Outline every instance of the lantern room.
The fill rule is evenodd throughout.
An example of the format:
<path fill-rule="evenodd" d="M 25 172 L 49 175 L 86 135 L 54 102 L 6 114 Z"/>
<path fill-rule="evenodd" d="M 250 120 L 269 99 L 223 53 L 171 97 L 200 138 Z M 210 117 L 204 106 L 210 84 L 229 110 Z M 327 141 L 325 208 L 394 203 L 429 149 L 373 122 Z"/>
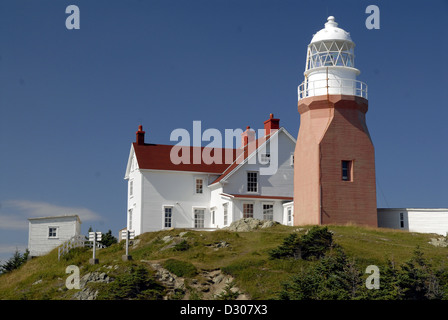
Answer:
<path fill-rule="evenodd" d="M 305 78 L 304 82 L 300 85 L 298 90 L 299 100 L 306 97 L 333 94 L 339 94 L 360 96 L 367 99 L 367 88 L 366 84 L 355 79 L 361 72 L 355 68 L 354 59 L 354 49 L 355 45 L 351 38 L 349 33 L 338 27 L 334 17 L 330 16 L 325 24 L 325 27 L 316 33 L 308 46 L 305 70 L 304 74 Z"/>

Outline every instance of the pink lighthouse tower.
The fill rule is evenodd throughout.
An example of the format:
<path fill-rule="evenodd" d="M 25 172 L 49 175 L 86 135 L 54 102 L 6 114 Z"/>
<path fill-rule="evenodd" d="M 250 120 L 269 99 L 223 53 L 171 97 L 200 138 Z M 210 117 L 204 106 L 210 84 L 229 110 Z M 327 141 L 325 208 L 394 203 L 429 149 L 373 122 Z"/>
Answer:
<path fill-rule="evenodd" d="M 361 73 L 354 65 L 354 44 L 349 33 L 338 27 L 334 17 L 330 16 L 323 29 L 316 33 L 308 46 L 306 63 L 303 82 L 298 89 L 298 110 L 300 114 L 300 127 L 294 157 L 294 225 L 319 224 L 341 224 L 352 223 L 362 225 L 377 226 L 377 216 L 374 147 L 366 123 L 366 114 L 368 110 L 367 85 L 356 78 Z"/>

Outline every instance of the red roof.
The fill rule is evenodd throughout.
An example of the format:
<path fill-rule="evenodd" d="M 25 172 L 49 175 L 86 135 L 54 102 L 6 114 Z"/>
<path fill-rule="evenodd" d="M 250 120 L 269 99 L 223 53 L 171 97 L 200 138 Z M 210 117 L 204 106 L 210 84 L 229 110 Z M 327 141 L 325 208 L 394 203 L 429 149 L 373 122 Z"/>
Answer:
<path fill-rule="evenodd" d="M 220 174 L 224 172 L 234 160 L 237 149 L 232 149 L 203 147 L 181 147 L 182 151 L 177 150 L 173 150 L 173 154 L 181 156 L 183 151 L 188 150 L 182 148 L 189 148 L 190 158 L 189 163 L 184 163 L 174 164 L 171 158 L 171 151 L 174 145 L 150 144 L 146 144 L 140 145 L 133 142 L 133 146 L 140 169 L 167 170 L 178 171 L 187 171 Z M 204 157 L 200 156 L 200 163 L 193 163 L 193 156 L 196 151 L 201 155 L 203 154 L 204 150 L 213 157 L 214 152 L 221 152 L 221 161 L 213 162 L 209 164 L 204 162 Z M 226 163 L 225 158 L 226 152 L 232 155 L 232 162 L 230 163 Z"/>
<path fill-rule="evenodd" d="M 208 173 L 215 173 L 220 175 L 213 183 L 219 182 L 240 164 L 269 138 L 270 134 L 251 142 L 243 148 L 234 149 L 184 146 L 155 144 L 143 144 L 133 143 L 134 149 L 138 163 L 140 169 L 167 170 L 174 171 L 184 171 Z M 187 163 L 182 163 L 174 164 L 171 158 L 171 151 L 175 146 L 180 150 L 173 150 L 174 154 L 181 157 L 183 150 L 189 150 L 191 160 Z M 214 158 L 215 152 L 221 153 L 220 157 L 221 161 L 212 161 L 206 162 L 203 156 L 199 156 L 199 163 L 194 163 L 194 154 L 196 151 L 200 155 L 206 154 Z"/>

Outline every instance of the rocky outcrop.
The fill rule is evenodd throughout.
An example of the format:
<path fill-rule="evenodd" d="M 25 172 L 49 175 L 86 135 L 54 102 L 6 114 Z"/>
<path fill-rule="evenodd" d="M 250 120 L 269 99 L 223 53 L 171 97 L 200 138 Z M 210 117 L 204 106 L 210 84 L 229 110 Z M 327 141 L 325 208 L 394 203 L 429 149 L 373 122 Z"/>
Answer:
<path fill-rule="evenodd" d="M 222 229 L 225 230 L 241 232 L 251 231 L 257 229 L 262 229 L 271 227 L 276 225 L 280 223 L 270 220 L 261 220 L 253 218 L 244 218 L 239 220 L 238 220 L 231 223 L 229 227 L 226 227 Z"/>
<path fill-rule="evenodd" d="M 442 236 L 442 237 L 435 238 L 431 238 L 429 242 L 429 244 L 431 244 L 436 247 L 448 247 L 448 238 Z"/>
<path fill-rule="evenodd" d="M 76 292 L 73 297 L 73 299 L 78 300 L 95 300 L 98 294 L 98 290 L 94 290 L 86 285 L 91 282 L 102 283 L 110 283 L 113 279 L 109 277 L 107 273 L 103 272 L 90 272 L 83 276 L 80 280 L 80 287 L 81 291 Z"/>
<path fill-rule="evenodd" d="M 158 263 L 145 260 L 141 261 L 148 263 L 155 271 L 155 279 L 167 288 L 168 292 L 164 298 L 167 300 L 181 298 L 185 300 L 195 299 L 212 300 L 229 293 L 225 290 L 230 290 L 233 294 L 234 298 L 238 300 L 247 300 L 249 299 L 247 295 L 241 292 L 241 290 L 234 285 L 234 278 L 229 275 L 223 274 L 220 269 L 209 271 L 201 271 L 194 279 L 186 279 L 182 277 L 179 277 L 162 267 L 162 265 Z"/>

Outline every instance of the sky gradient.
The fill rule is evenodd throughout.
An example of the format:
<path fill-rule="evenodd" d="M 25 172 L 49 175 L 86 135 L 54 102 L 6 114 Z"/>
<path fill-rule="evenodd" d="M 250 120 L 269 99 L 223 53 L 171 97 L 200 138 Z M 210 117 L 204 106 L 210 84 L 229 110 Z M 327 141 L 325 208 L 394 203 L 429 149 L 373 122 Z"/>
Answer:
<path fill-rule="evenodd" d="M 140 123 L 146 132 L 146 142 L 170 144 L 170 133 L 180 127 L 192 132 L 193 121 L 201 121 L 202 129 L 214 128 L 221 130 L 251 127 L 258 130 L 271 112 L 293 136 L 297 137 L 300 121 L 297 109 L 297 87 L 303 80 L 307 46 L 313 34 L 323 28 L 328 16 L 333 15 L 341 28 L 349 32 L 355 44 L 355 65 L 361 72 L 357 79 L 368 84 L 369 104 L 367 123 L 375 147 L 378 207 L 448 207 L 448 139 L 447 40 L 448 1 L 405 1 L 188 0 L 126 1 L 84 0 L 1 0 L 0 5 L 0 260 L 11 257 L 17 247 L 23 253 L 28 243 L 28 218 L 66 214 L 79 214 L 84 235 L 90 227 L 102 232 L 113 231 L 114 235 L 126 225 L 126 204 L 127 186 L 124 175 L 131 144 Z M 370 30 L 365 27 L 366 7 L 372 3 L 380 8 L 380 30 Z M 65 8 L 73 4 L 80 8 L 80 30 L 67 30 Z"/>

